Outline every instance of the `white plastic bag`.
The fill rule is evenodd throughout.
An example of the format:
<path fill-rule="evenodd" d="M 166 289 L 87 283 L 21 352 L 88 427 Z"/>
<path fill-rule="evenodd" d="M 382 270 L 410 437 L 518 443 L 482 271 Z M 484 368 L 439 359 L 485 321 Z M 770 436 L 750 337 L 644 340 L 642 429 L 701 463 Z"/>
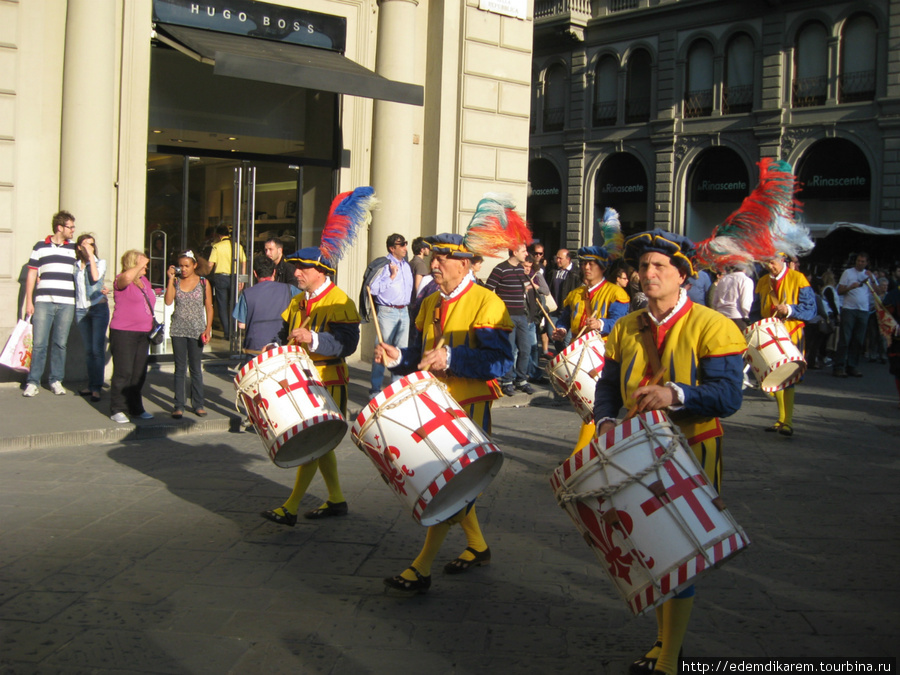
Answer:
<path fill-rule="evenodd" d="M 25 320 L 19 320 L 0 355 L 0 364 L 19 372 L 29 373 L 32 359 L 33 331 L 30 316 Z"/>

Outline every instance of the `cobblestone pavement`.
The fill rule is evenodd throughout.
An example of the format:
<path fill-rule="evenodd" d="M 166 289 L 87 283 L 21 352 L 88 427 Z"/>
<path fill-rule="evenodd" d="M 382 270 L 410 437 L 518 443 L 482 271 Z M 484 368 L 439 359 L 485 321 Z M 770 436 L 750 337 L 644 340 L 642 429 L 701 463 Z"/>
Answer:
<path fill-rule="evenodd" d="M 206 433 L 142 436 L 133 431 L 112 444 L 100 436 L 0 452 L 0 664 L 7 673 L 405 673 L 619 673 L 655 639 L 653 618 L 632 617 L 551 492 L 547 477 L 574 444 L 578 423 L 568 404 L 554 405 L 546 394 L 534 406 L 522 395 L 495 410 L 495 439 L 507 456 L 501 473 L 478 501 L 478 513 L 493 553 L 493 564 L 454 577 L 441 574 L 441 566 L 465 548 L 462 532 L 454 527 L 439 556 L 430 594 L 410 598 L 386 596 L 380 579 L 399 573 L 417 553 L 425 534 L 387 488 L 367 458 L 346 437 L 338 449 L 341 479 L 351 510 L 347 518 L 299 522 L 292 530 L 263 520 L 257 512 L 282 504 L 294 475 L 270 463 L 256 435 L 206 427 Z M 798 389 L 794 438 L 762 433 L 774 419 L 775 403 L 756 391 L 748 394 L 741 412 L 726 421 L 724 498 L 754 545 L 700 581 L 685 656 L 896 656 L 900 621 L 897 557 L 900 412 L 892 383 L 883 366 L 870 365 L 861 380 L 838 380 L 815 370 Z M 18 391 L 6 387 L 0 396 L 7 413 L 0 425 L 3 438 L 25 438 L 21 422 L 10 410 L 26 410 Z M 73 396 L 57 398 L 44 391 L 41 398 L 61 415 L 87 404 Z M 314 507 L 324 498 L 324 484 L 316 477 L 301 508 Z M 42 426 L 26 420 L 35 434 L 54 429 L 57 419 Z"/>

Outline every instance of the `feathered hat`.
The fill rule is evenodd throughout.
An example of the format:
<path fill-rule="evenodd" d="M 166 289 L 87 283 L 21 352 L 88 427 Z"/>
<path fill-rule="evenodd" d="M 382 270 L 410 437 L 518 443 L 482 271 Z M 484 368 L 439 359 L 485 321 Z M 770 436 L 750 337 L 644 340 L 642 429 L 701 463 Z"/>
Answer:
<path fill-rule="evenodd" d="M 359 232 L 370 217 L 370 212 L 377 204 L 373 188 L 366 186 L 357 188 L 352 191 L 339 194 L 332 202 L 322 233 L 320 246 L 305 247 L 284 258 L 299 268 L 316 268 L 328 274 L 335 274 L 338 263 L 357 238 Z"/>
<path fill-rule="evenodd" d="M 456 258 L 470 258 L 476 255 L 487 257 L 500 257 L 504 252 L 532 242 L 532 236 L 527 224 L 516 212 L 511 195 L 499 193 L 486 193 L 479 202 L 469 224 L 465 235 L 446 233 L 426 238 L 431 245 L 433 252 Z"/>
<path fill-rule="evenodd" d="M 640 258 L 645 254 L 651 252 L 658 252 L 671 258 L 673 264 L 689 276 L 694 276 L 695 272 L 692 262 L 694 254 L 694 243 L 685 236 L 659 229 L 640 233 L 628 238 L 624 243 L 624 260 L 635 269 L 639 268 Z"/>
<path fill-rule="evenodd" d="M 796 199 L 797 185 L 789 163 L 771 158 L 764 158 L 759 162 L 760 174 L 759 184 L 750 195 L 743 200 L 741 207 L 714 229 L 711 237 L 697 245 L 696 263 L 701 266 L 719 268 L 730 266 L 746 266 L 754 262 L 769 260 L 781 254 L 796 255 L 810 251 L 813 245 L 807 229 L 796 221 L 800 205 Z"/>
<path fill-rule="evenodd" d="M 618 213 L 615 209 L 607 207 L 604 213 L 603 219 L 598 221 L 594 228 L 593 245 L 580 248 L 577 252 L 578 260 L 593 260 L 601 267 L 605 269 L 615 260 L 621 257 L 624 240 Z"/>

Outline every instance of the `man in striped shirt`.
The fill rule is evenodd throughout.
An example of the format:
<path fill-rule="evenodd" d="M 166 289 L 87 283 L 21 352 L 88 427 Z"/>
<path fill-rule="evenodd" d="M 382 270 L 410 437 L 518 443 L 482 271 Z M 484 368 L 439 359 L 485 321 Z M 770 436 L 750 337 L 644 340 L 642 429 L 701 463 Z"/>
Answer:
<path fill-rule="evenodd" d="M 522 265 L 528 253 L 524 244 L 509 252 L 509 259 L 496 265 L 490 274 L 485 286 L 496 293 L 504 302 L 514 327 L 510 335 L 510 342 L 516 355 L 515 364 L 500 380 L 503 394 L 507 396 L 514 396 L 517 388 L 529 395 L 534 394 L 534 389 L 528 382 L 528 369 L 532 346 L 536 338 L 525 309 L 525 293 L 530 284 L 526 276 Z"/>
<path fill-rule="evenodd" d="M 76 261 L 76 248 L 72 240 L 75 231 L 74 216 L 66 211 L 60 211 L 52 218 L 52 234 L 42 241 L 36 242 L 29 262 L 26 283 L 26 314 L 32 316 L 33 330 L 32 362 L 23 396 L 32 397 L 38 394 L 47 358 L 48 345 L 50 349 L 50 364 L 49 383 L 51 391 L 58 396 L 66 394 L 62 382 L 65 372 L 67 339 L 74 318 L 75 298 L 74 266 Z"/>

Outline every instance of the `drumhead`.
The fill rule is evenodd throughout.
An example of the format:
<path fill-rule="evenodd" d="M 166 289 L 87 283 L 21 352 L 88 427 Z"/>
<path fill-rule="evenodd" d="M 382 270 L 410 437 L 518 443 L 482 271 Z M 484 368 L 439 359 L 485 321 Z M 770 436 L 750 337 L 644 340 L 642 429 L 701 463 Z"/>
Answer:
<path fill-rule="evenodd" d="M 326 419 L 298 431 L 292 436 L 281 444 L 272 460 L 278 467 L 289 468 L 303 465 L 320 458 L 339 445 L 348 429 L 347 423 L 341 419 Z"/>
<path fill-rule="evenodd" d="M 487 487 L 500 470 L 503 460 L 502 453 L 495 451 L 486 454 L 471 463 L 451 478 L 443 488 L 433 496 L 430 502 L 421 513 L 420 522 L 423 526 L 430 526 L 446 521 L 476 499 L 479 494 Z"/>

